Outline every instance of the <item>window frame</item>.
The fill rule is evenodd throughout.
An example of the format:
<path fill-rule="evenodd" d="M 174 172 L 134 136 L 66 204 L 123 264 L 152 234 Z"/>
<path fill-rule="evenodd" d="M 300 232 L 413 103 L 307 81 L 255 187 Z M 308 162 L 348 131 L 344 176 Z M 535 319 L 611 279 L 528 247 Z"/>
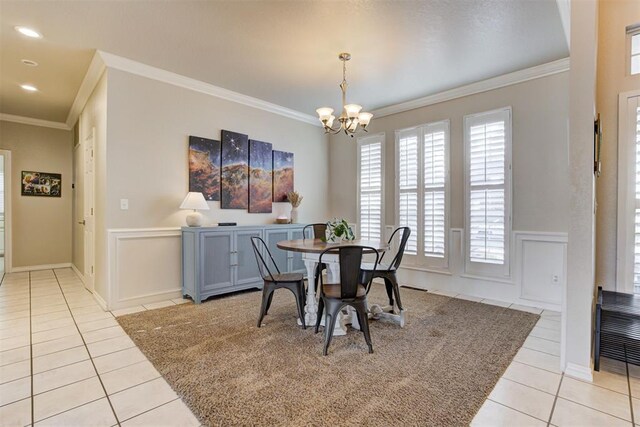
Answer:
<path fill-rule="evenodd" d="M 395 185 L 396 193 L 395 202 L 396 226 L 400 225 L 400 195 L 403 191 L 400 188 L 400 141 L 401 135 L 411 132 L 416 132 L 417 140 L 418 173 L 416 190 L 417 198 L 417 230 L 411 230 L 417 236 L 417 251 L 416 256 L 405 252 L 403 262 L 406 266 L 431 270 L 449 272 L 450 244 L 450 201 L 451 197 L 450 160 L 451 135 L 450 130 L 450 119 L 444 119 L 402 129 L 395 130 L 395 169 L 396 181 Z M 424 182 L 424 137 L 428 129 L 432 129 L 442 127 L 445 133 L 445 166 L 445 181 L 444 190 L 445 196 L 444 253 L 442 257 L 426 256 L 424 250 L 425 245 L 424 236 L 424 196 L 426 188 Z"/>
<path fill-rule="evenodd" d="M 635 134 L 636 116 L 636 110 L 630 108 L 634 103 L 636 109 L 640 105 L 640 90 L 621 93 L 619 97 L 618 118 L 618 206 L 617 229 L 617 270 L 616 291 L 634 294 L 635 218 L 636 197 L 635 192 L 635 144 L 628 143 Z"/>
<path fill-rule="evenodd" d="M 632 25 L 626 27 L 626 44 L 625 48 L 626 64 L 626 75 L 631 76 L 640 76 L 640 71 L 632 74 L 632 58 L 635 56 L 640 56 L 640 54 L 633 55 L 632 48 L 632 37 L 636 36 L 640 37 L 640 23 Z"/>
<path fill-rule="evenodd" d="M 512 207 L 513 203 L 512 182 L 512 148 L 513 144 L 512 133 L 512 122 L 513 118 L 511 106 L 499 108 L 463 116 L 464 172 L 464 240 L 463 244 L 464 252 L 464 274 L 482 277 L 507 279 L 511 278 L 512 220 Z M 505 220 L 504 229 L 504 262 L 500 264 L 486 263 L 471 260 L 470 221 L 471 214 L 470 209 L 471 188 L 470 175 L 470 128 L 475 124 L 490 121 L 499 118 L 504 119 L 505 125 L 505 164 L 504 201 L 505 207 L 504 216 Z"/>
<path fill-rule="evenodd" d="M 385 142 L 386 136 L 384 132 L 370 135 L 357 138 L 356 145 L 357 167 L 357 218 L 356 222 L 359 237 L 362 229 L 361 218 L 361 147 L 365 144 L 373 144 L 379 142 L 381 143 L 381 186 L 380 231 L 381 241 L 385 241 L 385 156 Z"/>

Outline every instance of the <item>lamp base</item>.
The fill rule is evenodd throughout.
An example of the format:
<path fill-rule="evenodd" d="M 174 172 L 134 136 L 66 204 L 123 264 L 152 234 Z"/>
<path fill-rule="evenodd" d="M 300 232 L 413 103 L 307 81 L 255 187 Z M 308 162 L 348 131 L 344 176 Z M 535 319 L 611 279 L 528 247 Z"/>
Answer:
<path fill-rule="evenodd" d="M 187 215 L 186 220 L 188 226 L 191 227 L 201 227 L 203 223 L 203 215 L 199 212 L 195 211 Z"/>

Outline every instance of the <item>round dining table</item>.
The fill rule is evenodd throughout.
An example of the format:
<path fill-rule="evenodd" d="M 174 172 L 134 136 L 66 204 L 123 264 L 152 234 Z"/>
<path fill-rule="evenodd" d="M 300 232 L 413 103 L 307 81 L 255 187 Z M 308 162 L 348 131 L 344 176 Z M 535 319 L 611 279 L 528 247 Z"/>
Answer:
<path fill-rule="evenodd" d="M 283 250 L 295 252 L 300 252 L 307 271 L 308 282 L 306 303 L 305 308 L 305 322 L 307 326 L 311 326 L 315 325 L 318 314 L 317 312 L 318 304 L 314 280 L 316 267 L 321 253 L 328 249 L 336 249 L 342 246 L 351 246 L 353 245 L 373 248 L 381 254 L 390 248 L 386 242 L 378 240 L 364 240 L 358 239 L 349 241 L 345 240 L 339 243 L 332 243 L 324 241 L 320 239 L 298 239 L 278 242 L 277 247 Z M 327 279 L 329 283 L 338 283 L 340 275 L 340 268 L 337 250 L 335 254 L 328 253 L 323 256 L 323 262 L 327 267 Z M 342 316 L 340 321 L 336 322 L 336 326 L 334 330 L 334 336 L 342 335 L 346 335 L 346 324 L 353 323 L 350 314 Z M 324 318 L 321 323 L 324 324 Z"/>

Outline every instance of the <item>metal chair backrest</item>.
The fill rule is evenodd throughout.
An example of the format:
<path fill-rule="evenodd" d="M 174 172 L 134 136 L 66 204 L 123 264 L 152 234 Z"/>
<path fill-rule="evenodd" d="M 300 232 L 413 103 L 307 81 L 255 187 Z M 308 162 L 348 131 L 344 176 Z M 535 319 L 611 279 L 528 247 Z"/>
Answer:
<path fill-rule="evenodd" d="M 268 265 L 267 261 L 263 255 L 263 253 L 267 255 L 278 274 L 280 274 L 280 271 L 267 246 L 263 239 L 256 236 L 252 236 L 251 241 L 253 249 L 256 259 L 259 271 L 261 276 L 264 280 L 275 281 L 274 277 Z"/>
<path fill-rule="evenodd" d="M 398 227 L 392 234 L 388 242 L 389 246 L 392 246 L 396 234 L 402 230 L 402 233 L 398 250 L 389 265 L 389 270 L 398 269 L 401 263 L 403 257 L 407 242 L 411 233 L 411 229 L 408 227 Z"/>
<path fill-rule="evenodd" d="M 367 246 L 350 245 L 347 245 L 336 248 L 329 248 L 321 253 L 318 262 L 322 263 L 323 256 L 326 254 L 338 254 L 340 269 L 340 277 L 341 299 L 352 299 L 356 297 L 358 285 L 364 285 L 367 293 L 373 279 L 373 275 L 363 275 L 361 269 L 361 265 L 363 253 L 371 253 L 375 255 L 374 271 L 379 261 L 379 254 L 375 248 Z M 323 279 L 320 275 L 320 286 L 323 290 Z"/>
<path fill-rule="evenodd" d="M 303 229 L 303 239 L 306 239 L 308 234 L 307 230 L 313 230 L 313 235 L 308 238 L 313 238 L 324 239 L 327 226 L 327 223 L 314 223 L 306 225 Z"/>

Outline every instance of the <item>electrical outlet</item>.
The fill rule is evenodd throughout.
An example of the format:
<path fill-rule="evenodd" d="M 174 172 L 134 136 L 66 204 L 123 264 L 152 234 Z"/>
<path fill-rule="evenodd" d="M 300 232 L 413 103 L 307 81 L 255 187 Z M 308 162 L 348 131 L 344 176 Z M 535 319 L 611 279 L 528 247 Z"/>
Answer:
<path fill-rule="evenodd" d="M 128 210 L 129 206 L 128 199 L 120 199 L 120 209 L 123 210 Z"/>
<path fill-rule="evenodd" d="M 552 281 L 553 283 L 557 283 L 559 282 L 559 278 L 558 275 L 553 275 L 552 277 Z"/>

